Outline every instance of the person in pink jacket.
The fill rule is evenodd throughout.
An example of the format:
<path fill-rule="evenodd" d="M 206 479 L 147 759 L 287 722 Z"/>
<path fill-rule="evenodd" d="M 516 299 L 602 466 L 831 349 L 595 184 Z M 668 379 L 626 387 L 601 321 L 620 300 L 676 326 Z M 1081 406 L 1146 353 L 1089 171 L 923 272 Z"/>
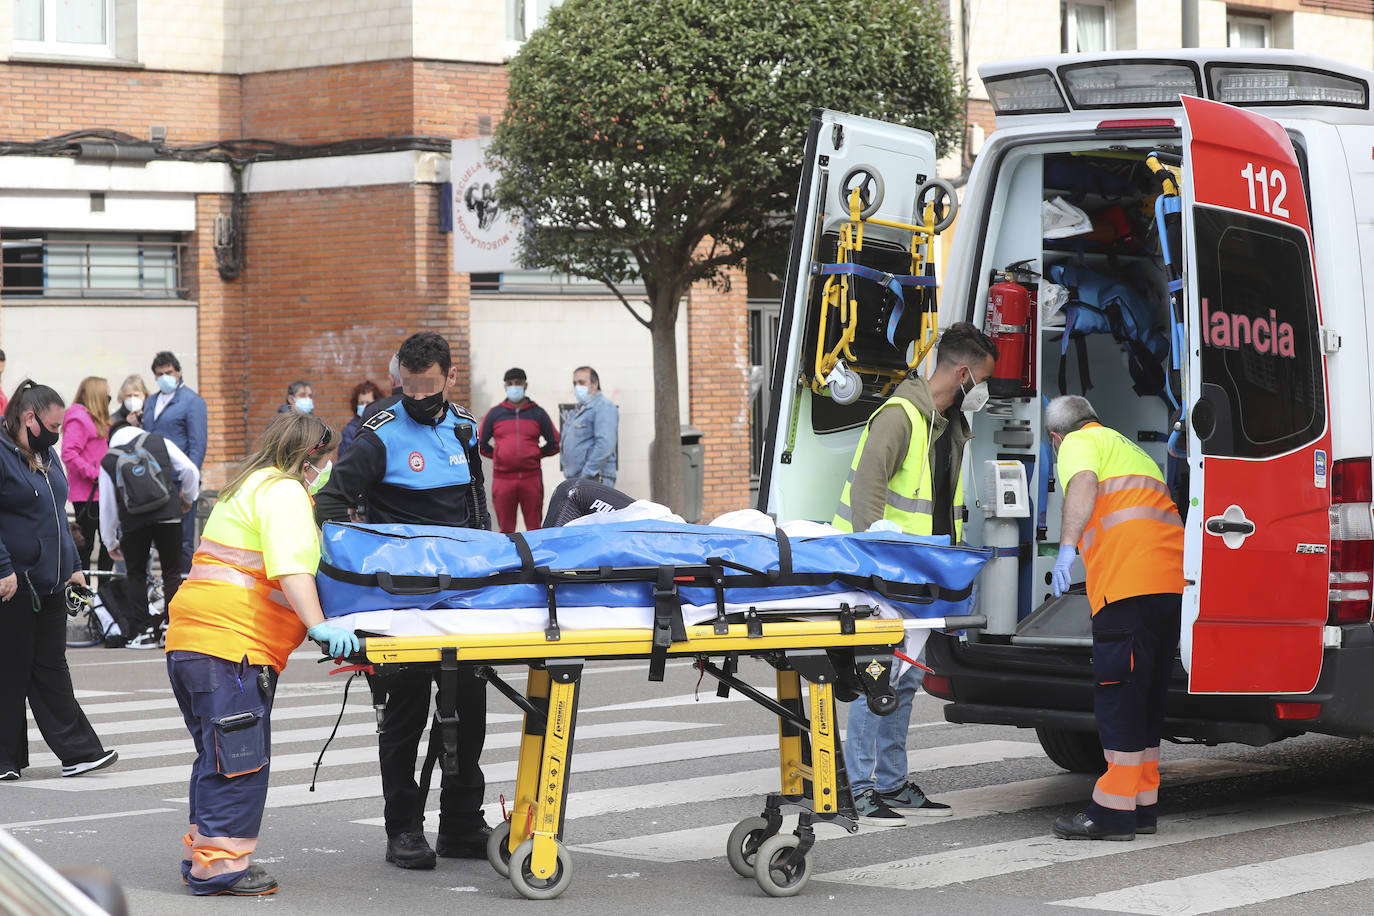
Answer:
<path fill-rule="evenodd" d="M 62 428 L 61 459 L 68 473 L 70 498 L 75 511 L 75 517 L 84 541 L 79 550 L 82 568 L 90 568 L 90 558 L 99 524 L 98 488 L 100 465 L 106 452 L 110 421 L 109 409 L 110 391 L 108 379 L 88 376 L 80 384 L 73 402 L 65 411 Z M 113 569 L 113 561 L 102 542 L 98 556 L 98 569 L 105 570 Z"/>

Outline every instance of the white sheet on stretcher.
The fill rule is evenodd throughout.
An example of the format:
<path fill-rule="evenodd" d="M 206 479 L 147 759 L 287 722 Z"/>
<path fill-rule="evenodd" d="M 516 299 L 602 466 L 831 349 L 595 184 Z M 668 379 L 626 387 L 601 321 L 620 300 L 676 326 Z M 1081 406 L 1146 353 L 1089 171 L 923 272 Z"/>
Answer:
<path fill-rule="evenodd" d="M 548 621 L 547 607 L 511 609 L 401 609 L 370 611 L 330 618 L 330 624 L 371 634 L 396 637 L 421 636 L 453 636 L 516 633 L 543 633 Z M 557 610 L 560 629 L 567 631 L 607 628 L 653 629 L 653 607 L 561 607 Z M 851 591 L 808 598 L 725 605 L 727 613 L 745 613 L 751 606 L 760 610 L 782 609 L 802 615 L 807 609 L 832 613 L 843 603 L 876 607 L 878 618 L 898 618 L 902 616 L 893 606 L 867 592 Z M 716 615 L 716 605 L 682 605 L 684 624 L 691 625 L 711 622 Z M 928 629 L 908 630 L 903 650 L 910 658 L 917 658 L 929 633 Z M 897 659 L 893 674 L 894 679 L 900 677 L 908 665 Z"/>

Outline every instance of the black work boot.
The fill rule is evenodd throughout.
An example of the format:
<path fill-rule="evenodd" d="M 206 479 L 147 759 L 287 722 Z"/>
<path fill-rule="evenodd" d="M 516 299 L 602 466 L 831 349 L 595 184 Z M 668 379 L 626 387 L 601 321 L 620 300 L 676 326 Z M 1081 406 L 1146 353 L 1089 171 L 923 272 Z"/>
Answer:
<path fill-rule="evenodd" d="M 435 853 L 426 840 L 423 832 L 416 831 L 402 833 L 388 838 L 385 860 L 402 868 L 426 870 L 436 868 Z"/>
<path fill-rule="evenodd" d="M 441 832 L 438 837 L 435 849 L 438 856 L 449 858 L 487 859 L 487 843 L 492 831 L 491 827 L 483 823 L 476 828 L 461 834 L 447 835 Z"/>
<path fill-rule="evenodd" d="M 1053 824 L 1053 832 L 1058 837 L 1071 840 L 1092 840 L 1131 841 L 1135 839 L 1135 832 L 1113 832 L 1096 822 L 1085 811 L 1077 814 L 1060 816 Z"/>
<path fill-rule="evenodd" d="M 260 896 L 275 893 L 279 888 L 278 882 L 269 875 L 260 865 L 252 864 L 234 884 L 224 889 L 212 892 L 206 895 Z"/>

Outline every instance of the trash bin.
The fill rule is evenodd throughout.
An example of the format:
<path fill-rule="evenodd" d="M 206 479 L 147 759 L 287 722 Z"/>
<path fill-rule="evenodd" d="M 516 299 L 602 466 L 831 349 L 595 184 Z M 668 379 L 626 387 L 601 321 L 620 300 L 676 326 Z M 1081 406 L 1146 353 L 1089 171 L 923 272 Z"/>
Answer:
<path fill-rule="evenodd" d="M 702 513 L 704 482 L 704 446 L 701 441 L 703 432 L 691 425 L 682 425 L 680 432 L 683 467 L 683 504 L 681 514 L 685 521 L 699 524 L 702 520 Z"/>

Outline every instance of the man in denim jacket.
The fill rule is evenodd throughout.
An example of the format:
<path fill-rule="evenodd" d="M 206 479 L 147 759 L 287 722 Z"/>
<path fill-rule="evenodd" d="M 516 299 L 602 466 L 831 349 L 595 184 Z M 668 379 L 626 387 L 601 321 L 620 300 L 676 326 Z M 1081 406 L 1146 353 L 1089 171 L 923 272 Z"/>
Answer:
<path fill-rule="evenodd" d="M 587 365 L 576 369 L 573 376 L 573 389 L 579 406 L 565 421 L 562 433 L 561 469 L 567 479 L 589 479 L 614 488 L 617 475 L 618 429 L 618 408 L 601 392 L 598 373 Z"/>

